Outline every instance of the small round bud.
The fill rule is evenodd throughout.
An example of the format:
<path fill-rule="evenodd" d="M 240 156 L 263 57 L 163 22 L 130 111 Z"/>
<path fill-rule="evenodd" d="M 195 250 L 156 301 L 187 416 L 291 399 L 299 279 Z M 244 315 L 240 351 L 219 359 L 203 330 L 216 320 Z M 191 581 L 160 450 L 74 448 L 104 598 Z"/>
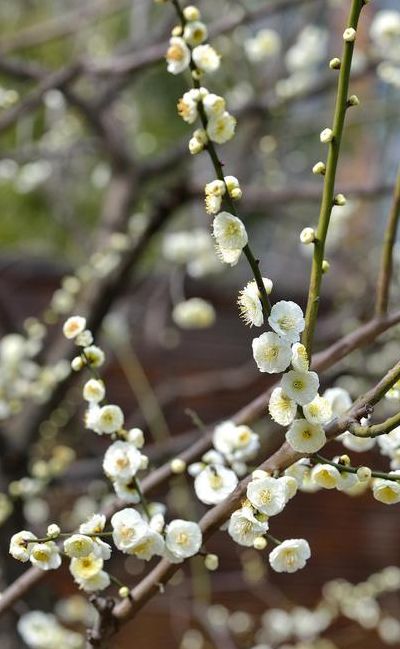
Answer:
<path fill-rule="evenodd" d="M 200 12 L 197 7 L 193 6 L 194 5 L 189 5 L 183 9 L 183 13 L 184 17 L 187 21 L 195 21 L 199 20 L 201 16 Z"/>
<path fill-rule="evenodd" d="M 192 78 L 196 81 L 200 80 L 202 76 L 202 72 L 199 70 L 197 69 L 192 71 Z"/>
<path fill-rule="evenodd" d="M 192 155 L 196 155 L 203 151 L 204 147 L 204 144 L 195 137 L 192 137 L 189 142 L 189 150 Z"/>
<path fill-rule="evenodd" d="M 182 32 L 183 31 L 181 26 L 179 25 L 177 25 L 172 29 L 171 34 L 174 38 L 175 37 L 181 36 Z"/>
<path fill-rule="evenodd" d="M 312 169 L 312 173 L 315 175 L 325 175 L 326 169 L 326 165 L 321 160 L 314 165 Z"/>
<path fill-rule="evenodd" d="M 370 468 L 366 466 L 363 466 L 357 469 L 357 476 L 360 481 L 363 482 L 370 480 L 372 473 Z"/>
<path fill-rule="evenodd" d="M 346 205 L 346 201 L 347 202 L 345 197 L 343 194 L 339 193 L 334 198 L 334 204 L 338 206 L 342 206 Z"/>
<path fill-rule="evenodd" d="M 345 30 L 343 34 L 343 40 L 346 42 L 354 42 L 356 37 L 356 30 L 353 28 L 350 27 L 346 29 Z"/>
<path fill-rule="evenodd" d="M 174 458 L 170 463 L 170 469 L 173 474 L 181 474 L 185 472 L 186 468 L 186 462 L 180 458 Z"/>
<path fill-rule="evenodd" d="M 55 539 L 56 538 L 60 535 L 61 531 L 60 527 L 56 524 L 50 524 L 47 529 L 47 537 L 51 539 Z"/>
<path fill-rule="evenodd" d="M 130 594 L 129 588 L 126 586 L 122 586 L 119 590 L 119 596 L 122 598 L 128 598 Z"/>
<path fill-rule="evenodd" d="M 328 143 L 332 141 L 334 137 L 334 135 L 332 129 L 328 128 L 325 128 L 320 134 L 320 141 L 323 143 Z"/>
<path fill-rule="evenodd" d="M 346 454 L 339 456 L 339 463 L 345 466 L 350 466 L 351 463 L 350 458 L 347 454 Z"/>
<path fill-rule="evenodd" d="M 267 540 L 263 537 L 260 536 L 254 539 L 253 546 L 256 550 L 264 550 L 267 546 Z"/>
<path fill-rule="evenodd" d="M 332 69 L 336 70 L 340 69 L 341 65 L 341 60 L 337 57 L 333 57 L 329 62 L 329 67 Z"/>
<path fill-rule="evenodd" d="M 325 258 L 322 263 L 322 271 L 323 273 L 327 273 L 329 271 L 330 267 L 330 264 Z"/>
<path fill-rule="evenodd" d="M 347 105 L 350 106 L 358 106 L 360 103 L 360 101 L 356 94 L 354 94 L 350 96 L 347 102 Z"/>
<path fill-rule="evenodd" d="M 81 370 L 84 366 L 84 362 L 82 358 L 80 356 L 76 356 L 71 362 L 71 366 L 72 370 L 77 372 Z"/>
<path fill-rule="evenodd" d="M 315 232 L 313 228 L 307 227 L 301 231 L 300 236 L 300 242 L 306 245 L 313 243 L 315 240 Z"/>
<path fill-rule="evenodd" d="M 204 563 L 205 567 L 210 571 L 214 571 L 218 569 L 219 565 L 219 559 L 217 555 L 215 554 L 208 554 L 205 556 Z"/>

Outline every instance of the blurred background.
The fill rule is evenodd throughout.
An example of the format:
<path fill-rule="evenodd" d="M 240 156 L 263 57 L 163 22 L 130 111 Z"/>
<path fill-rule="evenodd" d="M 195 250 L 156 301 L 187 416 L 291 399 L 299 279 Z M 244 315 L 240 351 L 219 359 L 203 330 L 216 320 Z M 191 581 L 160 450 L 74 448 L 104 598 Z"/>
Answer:
<path fill-rule="evenodd" d="M 44 530 L 48 522 L 59 521 L 68 530 L 109 501 L 112 492 L 100 469 L 105 442 L 84 429 L 80 378 L 70 374 L 68 361 L 74 354 L 61 335 L 61 324 L 70 313 L 85 314 L 107 356 L 105 375 L 110 399 L 123 407 L 130 425 L 143 428 L 153 466 L 158 466 L 202 435 L 187 408 L 207 424 L 228 418 L 269 386 L 270 378 L 258 372 L 250 352 L 253 333 L 238 319 L 237 293 L 251 277 L 244 261 L 231 270 L 216 260 L 202 188 L 215 177 L 207 156 L 191 157 L 186 147 L 192 129 L 177 116 L 176 102 L 187 88 L 188 79 L 167 74 L 163 57 L 175 18 L 172 5 L 141 0 L 16 0 L 0 4 L 0 343 L 1 491 L 1 589 L 25 569 L 7 556 L 9 535 L 20 529 Z M 335 578 L 358 584 L 389 566 L 400 566 L 398 511 L 375 502 L 369 493 L 353 496 L 327 491 L 299 494 L 273 525 L 277 537 L 308 538 L 314 554 L 306 569 L 294 575 L 270 574 L 265 555 L 236 546 L 226 535 L 217 534 L 207 548 L 220 556 L 220 571 L 209 574 L 197 558 L 115 639 L 114 649 L 155 647 L 188 649 L 221 648 L 377 649 L 400 645 L 399 574 L 389 570 L 354 590 L 344 583 L 323 586 Z M 244 194 L 239 207 L 263 274 L 274 281 L 274 300 L 292 299 L 305 308 L 310 264 L 309 248 L 298 243 L 301 229 L 317 223 L 323 181 L 310 170 L 326 153 L 318 133 L 331 124 L 337 74 L 327 63 L 340 53 L 349 0 L 256 0 L 198 3 L 215 47 L 223 57 L 221 69 L 206 82 L 210 90 L 224 96 L 238 123 L 236 137 L 221 149 L 226 172 L 238 176 Z M 330 268 L 324 279 L 315 347 L 320 350 L 372 317 L 380 249 L 399 161 L 400 12 L 397 0 L 368 3 L 358 29 L 351 87 L 362 103 L 348 112 L 336 189 L 348 198 L 345 207 L 334 207 L 327 251 Z M 26 647 L 15 629 L 16 618 L 31 608 L 54 612 L 66 626 L 80 631 L 90 612 L 65 568 L 42 581 L 0 621 L 1 647 Z M 371 386 L 398 358 L 400 331 L 396 327 L 363 352 L 354 352 L 320 377 L 323 387 L 342 386 L 355 397 Z M 171 512 L 194 519 L 205 510 L 194 498 L 190 479 L 172 478 L 166 499 Z M 210 301 L 216 316 L 207 328 L 186 328 L 174 314 L 174 306 L 193 296 Z M 265 416 L 256 425 L 264 455 L 279 446 L 282 435 Z M 130 559 L 115 559 L 114 572 L 135 584 L 149 567 Z M 387 461 L 376 449 L 356 456 L 354 462 L 388 470 Z M 398 305 L 400 248 L 396 245 L 392 306 Z M 385 403 L 378 414 L 393 412 L 393 404 Z M 165 487 L 151 497 L 165 502 Z"/>

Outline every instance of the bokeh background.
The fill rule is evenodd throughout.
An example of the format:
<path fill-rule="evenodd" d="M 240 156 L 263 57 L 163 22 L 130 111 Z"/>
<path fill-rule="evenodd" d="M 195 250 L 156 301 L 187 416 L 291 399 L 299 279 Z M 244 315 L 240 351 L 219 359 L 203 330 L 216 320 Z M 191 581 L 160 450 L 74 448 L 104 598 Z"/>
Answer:
<path fill-rule="evenodd" d="M 8 536 L 18 529 L 44 530 L 49 520 L 71 529 L 110 498 L 110 487 L 101 475 L 103 440 L 84 430 L 79 378 L 67 376 L 65 361 L 72 353 L 60 334 L 63 318 L 79 309 L 90 316 L 97 338 L 108 354 L 105 373 L 110 399 L 124 407 L 130 425 L 143 427 L 155 467 L 203 434 L 193 426 L 188 407 L 206 424 L 227 418 L 269 386 L 269 377 L 258 373 L 250 353 L 253 334 L 238 318 L 236 294 L 250 278 L 245 262 L 229 270 L 215 260 L 211 237 L 201 255 L 177 247 L 173 235 L 207 237 L 210 219 L 204 213 L 203 185 L 214 178 L 207 156 L 192 158 L 186 149 L 191 130 L 176 115 L 176 101 L 186 89 L 187 78 L 168 76 L 162 56 L 175 20 L 172 6 L 143 0 L 91 0 L 84 4 L 70 0 L 18 0 L 0 3 L 0 329 L 2 338 L 17 334 L 27 341 L 10 371 L 0 340 L 2 437 L 1 442 L 2 588 L 23 571 L 7 556 Z M 237 136 L 221 150 L 226 171 L 239 177 L 244 194 L 240 207 L 264 275 L 274 280 L 274 299 L 292 299 L 305 307 L 310 263 L 308 248 L 299 244 L 299 231 L 317 223 L 322 180 L 311 173 L 312 166 L 326 154 L 318 135 L 331 121 L 337 75 L 326 63 L 340 52 L 348 0 L 202 1 L 198 3 L 224 65 L 208 84 L 211 90 L 226 97 L 230 111 L 238 117 Z M 307 537 L 314 553 L 306 569 L 292 576 L 270 574 L 265 555 L 235 546 L 226 535 L 217 534 L 208 547 L 220 556 L 220 571 L 208 574 L 197 559 L 124 630 L 112 647 L 203 649 L 207 647 L 247 649 L 268 640 L 257 632 L 263 612 L 279 608 L 298 618 L 297 634 L 272 641 L 272 647 L 379 649 L 389 644 L 399 646 L 399 633 L 376 632 L 381 618 L 400 619 L 397 588 L 381 598 L 381 610 L 374 607 L 365 588 L 356 594 L 360 602 L 321 634 L 325 641 L 314 641 L 315 627 L 297 607 L 317 607 L 325 582 L 338 578 L 357 583 L 388 566 L 399 566 L 398 511 L 375 502 L 369 493 L 354 497 L 327 491 L 298 495 L 273 525 L 277 537 Z M 380 250 L 399 158 L 400 12 L 396 0 L 369 3 L 362 15 L 350 89 L 360 97 L 361 106 L 349 110 L 336 188 L 347 196 L 347 206 L 334 209 L 327 251 L 331 269 L 324 279 L 315 349 L 322 349 L 372 316 Z M 323 387 L 343 386 L 356 398 L 398 359 L 400 330 L 391 330 L 364 352 L 355 352 L 321 376 Z M 61 569 L 41 583 L 0 622 L 1 646 L 7 649 L 25 646 L 15 630 L 16 618 L 30 608 L 53 611 L 55 600 L 63 600 L 56 612 L 69 623 L 65 600 L 77 592 L 67 571 Z M 181 330 L 170 315 L 175 304 L 185 297 L 201 297 L 212 302 L 218 318 L 209 329 Z M 190 480 L 177 477 L 153 498 L 166 501 L 175 514 L 197 518 L 204 509 L 194 498 Z M 279 446 L 281 434 L 265 416 L 256 424 L 265 454 Z M 147 568 L 138 562 L 115 560 L 114 572 L 136 583 Z M 387 460 L 374 450 L 354 461 L 387 470 Z M 400 248 L 396 247 L 392 305 L 398 304 Z M 384 37 L 376 31 L 377 12 L 392 11 Z M 74 599 L 77 619 L 87 614 L 83 601 Z M 393 404 L 384 404 L 378 414 L 393 412 Z"/>

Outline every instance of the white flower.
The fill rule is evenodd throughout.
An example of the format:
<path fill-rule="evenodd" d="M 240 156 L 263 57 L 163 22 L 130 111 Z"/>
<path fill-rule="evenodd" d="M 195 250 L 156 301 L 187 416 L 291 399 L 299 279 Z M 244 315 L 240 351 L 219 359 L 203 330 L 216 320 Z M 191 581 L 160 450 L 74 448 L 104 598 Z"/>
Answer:
<path fill-rule="evenodd" d="M 280 387 L 274 389 L 269 400 L 268 408 L 272 419 L 277 423 L 283 426 L 288 426 L 295 418 L 297 410 L 297 404 L 293 400 L 286 396 Z"/>
<path fill-rule="evenodd" d="M 226 103 L 224 98 L 212 93 L 208 93 L 202 100 L 204 110 L 208 119 L 214 118 L 219 116 L 225 113 L 226 107 Z"/>
<path fill-rule="evenodd" d="M 167 71 L 175 75 L 179 74 L 189 67 L 190 61 L 190 51 L 183 38 L 179 37 L 172 37 L 169 42 L 169 47 L 166 55 L 167 67 Z"/>
<path fill-rule="evenodd" d="M 373 483 L 372 488 L 372 492 L 375 499 L 382 503 L 391 505 L 400 502 L 400 482 L 389 480 L 380 479 L 376 479 Z"/>
<path fill-rule="evenodd" d="M 257 338 L 254 338 L 252 342 L 253 356 L 260 372 L 276 373 L 280 373 L 287 369 L 291 361 L 291 349 L 290 344 L 284 341 L 276 334 L 272 332 L 266 332 Z"/>
<path fill-rule="evenodd" d="M 183 9 L 183 13 L 184 17 L 187 21 L 195 21 L 199 20 L 201 16 L 200 12 L 197 7 L 196 7 L 192 5 L 188 5 Z"/>
<path fill-rule="evenodd" d="M 332 418 L 332 410 L 330 402 L 325 398 L 318 395 L 311 401 L 307 404 L 303 406 L 303 412 L 305 417 L 310 423 L 315 424 L 325 424 L 329 422 Z"/>
<path fill-rule="evenodd" d="M 191 91 L 184 93 L 183 97 L 179 99 L 177 107 L 178 113 L 183 120 L 189 124 L 193 124 L 197 120 L 198 116 L 198 98 L 193 93 L 193 89 Z"/>
<path fill-rule="evenodd" d="M 66 320 L 63 326 L 63 330 L 64 336 L 68 339 L 73 339 L 84 331 L 86 327 L 86 318 L 79 316 L 72 316 Z"/>
<path fill-rule="evenodd" d="M 301 372 L 294 370 L 290 370 L 282 376 L 281 386 L 284 393 L 290 398 L 300 405 L 305 405 L 311 402 L 317 394 L 319 386 L 319 380 L 318 375 L 314 372 Z"/>
<path fill-rule="evenodd" d="M 224 249 L 233 250 L 242 249 L 247 245 L 248 239 L 245 227 L 242 221 L 238 218 L 227 212 L 221 212 L 214 218 L 213 225 L 213 234 L 218 244 Z"/>
<path fill-rule="evenodd" d="M 103 566 L 103 559 L 94 555 L 95 554 L 91 554 L 84 557 L 76 558 L 72 558 L 70 562 L 69 569 L 72 575 L 77 582 L 84 580 L 90 579 L 96 575 L 102 570 Z"/>
<path fill-rule="evenodd" d="M 328 128 L 325 128 L 320 134 L 320 139 L 321 143 L 330 143 L 333 139 L 334 136 L 333 133 L 332 129 Z"/>
<path fill-rule="evenodd" d="M 302 310 L 297 304 L 291 301 L 279 301 L 272 306 L 268 321 L 272 329 L 283 338 L 288 341 L 293 343 L 298 341 L 301 333 L 304 329 L 305 323 Z"/>
<path fill-rule="evenodd" d="M 230 175 L 224 177 L 224 181 L 228 192 L 232 199 L 239 200 L 242 196 L 242 191 L 238 179 L 234 176 Z M 267 280 L 271 285 L 272 290 L 272 284 L 271 280 Z"/>
<path fill-rule="evenodd" d="M 327 489 L 333 489 L 337 487 L 340 481 L 340 473 L 338 469 L 328 464 L 318 464 L 312 469 L 311 476 L 312 480 L 316 482 L 320 487 Z"/>
<path fill-rule="evenodd" d="M 172 318 L 175 323 L 176 324 L 183 329 L 208 328 L 214 324 L 216 316 L 214 308 L 211 303 L 201 298 L 191 298 L 177 304 L 172 311 Z"/>
<path fill-rule="evenodd" d="M 82 347 L 86 347 L 90 346 L 93 342 L 94 338 L 92 332 L 89 330 L 84 330 L 84 331 L 78 334 L 75 338 L 75 344 L 78 346 Z"/>
<path fill-rule="evenodd" d="M 142 455 L 134 445 L 128 442 L 121 441 L 117 441 L 110 445 L 105 454 L 103 462 L 103 469 L 107 476 L 112 480 L 118 480 L 122 482 L 129 482 L 136 474 L 141 467 L 142 459 Z"/>
<path fill-rule="evenodd" d="M 259 436 L 251 430 L 247 425 L 241 425 L 237 426 L 231 421 L 226 421 L 216 427 L 213 436 L 213 444 L 216 450 L 225 456 L 228 462 L 243 461 L 251 459 L 255 456 L 259 448 Z"/>
<path fill-rule="evenodd" d="M 356 452 L 364 452 L 369 450 L 374 447 L 376 443 L 376 439 L 372 437 L 360 437 L 353 435 L 349 432 L 345 432 L 337 438 L 343 445 L 346 449 Z"/>
<path fill-rule="evenodd" d="M 326 390 L 323 395 L 324 398 L 328 400 L 330 404 L 332 409 L 332 413 L 334 417 L 339 417 L 345 413 L 352 405 L 352 401 L 347 391 L 342 388 L 338 387 L 334 387 Z"/>
<path fill-rule="evenodd" d="M 276 31 L 269 29 L 262 29 L 252 38 L 244 41 L 244 48 L 248 59 L 253 63 L 258 63 L 274 56 L 281 50 L 281 40 L 280 36 Z"/>
<path fill-rule="evenodd" d="M 238 478 L 232 470 L 219 465 L 210 465 L 201 471 L 196 477 L 194 483 L 194 488 L 197 496 L 200 501 L 206 504 L 214 505 L 224 500 L 235 488 L 238 482 Z"/>
<path fill-rule="evenodd" d="M 175 519 L 169 523 L 166 528 L 165 543 L 165 555 L 171 562 L 178 563 L 183 561 L 187 558 L 195 555 L 200 550 L 202 543 L 202 533 L 198 524 L 196 523 L 179 519 Z"/>
<path fill-rule="evenodd" d="M 306 227 L 301 231 L 300 236 L 300 242 L 306 245 L 308 245 L 314 242 L 315 240 L 315 233 L 314 229 L 310 227 Z"/>
<path fill-rule="evenodd" d="M 293 369 L 299 371 L 304 372 L 308 371 L 309 367 L 309 361 L 306 349 L 301 343 L 294 343 L 292 346 L 292 365 Z"/>
<path fill-rule="evenodd" d="M 90 366 L 95 368 L 99 367 L 104 364 L 105 359 L 105 355 L 102 349 L 95 345 L 90 345 L 89 347 L 85 347 L 83 350 L 84 357 L 86 361 Z"/>
<path fill-rule="evenodd" d="M 302 539 L 290 539 L 283 542 L 272 551 L 269 556 L 269 561 L 272 569 L 278 572 L 285 572 L 292 573 L 304 567 L 311 554 L 310 546 L 306 540 Z"/>
<path fill-rule="evenodd" d="M 106 522 L 106 517 L 102 514 L 93 514 L 86 522 L 81 524 L 78 531 L 82 534 L 95 534 L 100 533 L 104 530 Z"/>
<path fill-rule="evenodd" d="M 380 49 L 386 49 L 389 55 L 391 50 L 394 51 L 397 44 L 398 47 L 400 33 L 400 15 L 399 11 L 391 10 L 381 10 L 376 13 L 371 24 L 370 31 L 370 35 L 372 39 Z"/>
<path fill-rule="evenodd" d="M 340 479 L 337 488 L 339 491 L 350 492 L 355 487 L 359 485 L 360 483 L 359 479 L 357 475 L 351 472 L 346 472 L 345 470 L 340 472 Z"/>
<path fill-rule="evenodd" d="M 193 61 L 200 70 L 207 73 L 213 73 L 219 68 L 220 64 L 220 56 L 215 50 L 215 49 L 208 44 L 203 45 L 199 45 L 193 49 L 192 54 Z"/>
<path fill-rule="evenodd" d="M 81 649 L 82 645 L 82 637 L 78 634 L 69 631 L 60 625 L 54 615 L 38 611 L 29 611 L 21 616 L 17 624 L 17 629 L 25 644 L 32 649 L 52 649 L 57 646 L 67 649 L 72 649 L 74 648 Z"/>
<path fill-rule="evenodd" d="M 114 433 L 118 431 L 123 427 L 124 421 L 124 416 L 122 411 L 120 407 L 115 405 L 106 405 L 101 407 L 98 413 L 96 424 L 96 431 L 101 433 L 110 434 Z"/>
<path fill-rule="evenodd" d="M 183 36 L 184 39 L 190 46 L 195 47 L 201 44 L 206 40 L 208 35 L 208 31 L 206 26 L 203 22 L 199 21 L 194 21 L 186 24 L 184 29 Z"/>
<path fill-rule="evenodd" d="M 13 558 L 24 563 L 29 561 L 31 552 L 32 544 L 27 543 L 27 541 L 35 542 L 37 538 L 33 533 L 29 531 L 24 530 L 17 533 L 12 536 L 10 541 L 9 552 Z"/>
<path fill-rule="evenodd" d="M 57 546 L 52 540 L 45 543 L 37 543 L 31 548 L 30 560 L 33 565 L 44 571 L 56 569 L 61 565 L 61 557 Z"/>
<path fill-rule="evenodd" d="M 256 281 L 254 280 L 247 283 L 247 285 L 239 292 L 238 301 L 240 315 L 243 319 L 245 323 L 251 326 L 261 326 L 264 321 L 262 305 L 260 294 Z M 273 284 L 271 280 L 267 278 L 262 278 L 263 283 L 267 294 L 271 293 Z"/>
<path fill-rule="evenodd" d="M 286 434 L 286 440 L 295 451 L 302 453 L 314 453 L 321 449 L 326 442 L 326 437 L 322 426 L 311 424 L 306 419 L 296 419 L 291 425 Z"/>
<path fill-rule="evenodd" d="M 94 543 L 92 539 L 88 536 L 81 534 L 74 534 L 68 538 L 64 542 L 64 551 L 67 556 L 78 558 L 87 556 L 93 552 Z"/>
<path fill-rule="evenodd" d="M 286 505 L 287 499 L 286 485 L 282 482 L 271 477 L 267 476 L 253 480 L 247 485 L 247 497 L 251 504 L 260 512 L 268 516 L 272 516 L 280 513 Z"/>
<path fill-rule="evenodd" d="M 154 530 L 148 525 L 146 532 L 135 542 L 130 546 L 129 554 L 133 554 L 139 559 L 149 561 L 154 555 L 162 556 L 164 552 L 164 546 L 165 548 L 164 540 L 160 533 Z"/>
<path fill-rule="evenodd" d="M 83 390 L 83 397 L 86 401 L 90 402 L 99 403 L 104 399 L 105 395 L 105 388 L 104 384 L 101 380 L 93 379 L 89 379 L 85 384 Z"/>
<path fill-rule="evenodd" d="M 113 515 L 111 519 L 111 523 L 113 530 L 113 539 L 116 546 L 122 552 L 130 554 L 132 553 L 132 548 L 139 543 L 138 542 L 146 537 L 148 530 L 148 525 L 143 519 L 137 511 L 131 508 L 125 508 Z"/>
<path fill-rule="evenodd" d="M 247 506 L 244 506 L 232 513 L 229 523 L 228 532 L 232 539 L 240 545 L 251 547 L 252 546 L 256 538 L 265 534 L 269 527 L 267 517 L 260 516 L 260 518 L 257 518 L 252 508 Z"/>
<path fill-rule="evenodd" d="M 227 111 L 226 111 L 209 119 L 207 126 L 207 134 L 210 140 L 219 144 L 223 144 L 232 139 L 235 133 L 236 122 L 236 118 Z"/>
<path fill-rule="evenodd" d="M 140 503 L 140 496 L 137 490 L 137 483 L 133 480 L 129 482 L 123 481 L 117 479 L 113 481 L 113 486 L 116 494 L 119 499 L 127 503 L 136 504 Z"/>
<path fill-rule="evenodd" d="M 127 440 L 137 448 L 139 449 L 143 447 L 144 445 L 144 435 L 143 431 L 139 428 L 133 428 L 128 431 L 127 438 Z"/>

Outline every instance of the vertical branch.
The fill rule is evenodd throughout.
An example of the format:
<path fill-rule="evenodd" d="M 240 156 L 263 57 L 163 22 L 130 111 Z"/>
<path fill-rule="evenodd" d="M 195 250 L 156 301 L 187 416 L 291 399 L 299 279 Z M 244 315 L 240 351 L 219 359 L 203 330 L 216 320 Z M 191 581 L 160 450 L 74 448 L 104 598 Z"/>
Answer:
<path fill-rule="evenodd" d="M 376 315 L 381 316 L 385 315 L 388 309 L 389 295 L 393 263 L 393 248 L 396 238 L 400 213 L 400 167 L 399 169 L 393 193 L 393 198 L 387 225 L 385 232 L 379 273 L 377 285 L 376 302 Z"/>
<path fill-rule="evenodd" d="M 319 304 L 325 246 L 332 208 L 334 204 L 334 194 L 336 173 L 344 124 L 345 116 L 348 105 L 348 93 L 351 65 L 354 47 L 354 41 L 345 41 L 340 67 L 335 107 L 332 130 L 333 138 L 329 144 L 329 149 L 326 166 L 322 199 L 314 249 L 305 320 L 305 328 L 302 341 L 306 348 L 309 358 L 311 358 L 312 345 Z M 358 21 L 365 0 L 352 0 L 346 28 L 357 29 Z"/>

